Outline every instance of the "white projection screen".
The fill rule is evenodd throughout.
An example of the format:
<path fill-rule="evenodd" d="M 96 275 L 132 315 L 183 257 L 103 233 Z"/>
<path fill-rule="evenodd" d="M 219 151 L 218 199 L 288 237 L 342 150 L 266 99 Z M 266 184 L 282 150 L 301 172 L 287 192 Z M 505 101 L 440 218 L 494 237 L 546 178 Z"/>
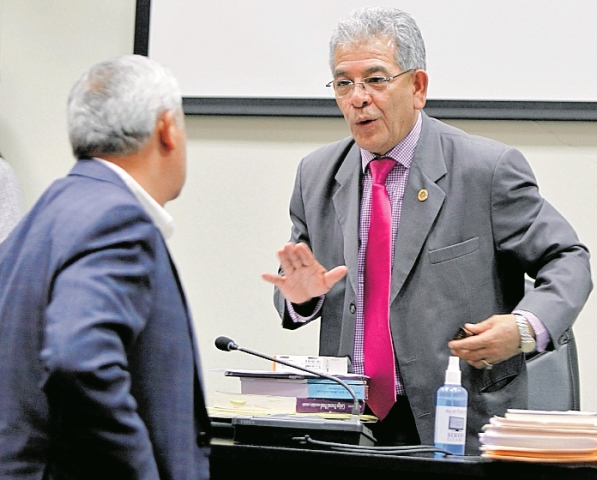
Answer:
<path fill-rule="evenodd" d="M 180 81 L 186 114 L 212 115 L 339 116 L 340 112 L 325 84 L 331 79 L 328 57 L 328 41 L 337 20 L 353 9 L 366 5 L 395 6 L 412 14 L 422 31 L 427 51 L 427 69 L 430 79 L 427 113 L 440 118 L 570 120 L 597 120 L 597 0 L 424 0 L 379 1 L 329 0 L 138 0 L 134 53 L 144 54 L 169 67 Z"/>

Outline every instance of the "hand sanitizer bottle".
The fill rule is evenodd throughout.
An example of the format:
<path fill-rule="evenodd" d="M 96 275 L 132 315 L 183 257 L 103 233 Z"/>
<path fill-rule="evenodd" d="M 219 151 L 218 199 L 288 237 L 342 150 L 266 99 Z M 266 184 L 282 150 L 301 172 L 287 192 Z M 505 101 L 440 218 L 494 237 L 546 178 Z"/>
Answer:
<path fill-rule="evenodd" d="M 435 429 L 434 443 L 435 447 L 444 449 L 456 455 L 464 455 L 465 450 L 466 436 L 467 407 L 468 395 L 466 389 L 461 386 L 461 373 L 459 365 L 459 358 L 455 356 L 450 356 L 448 367 L 445 373 L 445 383 L 437 390 L 436 399 L 436 406 Z M 436 453 L 436 456 L 444 456 L 440 453 Z"/>

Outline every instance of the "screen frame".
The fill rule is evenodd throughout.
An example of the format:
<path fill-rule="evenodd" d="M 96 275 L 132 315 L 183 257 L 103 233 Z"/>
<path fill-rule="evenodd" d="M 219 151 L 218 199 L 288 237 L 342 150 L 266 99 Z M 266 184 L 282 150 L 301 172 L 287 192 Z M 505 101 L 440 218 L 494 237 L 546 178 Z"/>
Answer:
<path fill-rule="evenodd" d="M 597 102 L 561 101 L 518 101 L 450 100 L 428 99 L 424 110 L 427 114 L 436 118 L 462 120 L 516 120 L 571 121 L 597 121 Z M 302 98 L 229 97 L 194 97 L 183 97 L 183 107 L 186 115 L 225 116 L 305 117 L 343 117 L 334 99 Z M 134 54 L 149 56 L 150 14 L 151 0 L 137 0 L 136 9 L 134 39 Z"/>

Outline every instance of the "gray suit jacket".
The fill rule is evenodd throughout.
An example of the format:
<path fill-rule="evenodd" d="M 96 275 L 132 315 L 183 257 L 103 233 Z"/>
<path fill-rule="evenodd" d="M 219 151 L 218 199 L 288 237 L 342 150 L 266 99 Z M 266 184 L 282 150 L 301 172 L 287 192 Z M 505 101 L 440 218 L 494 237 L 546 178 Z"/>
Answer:
<path fill-rule="evenodd" d="M 209 475 L 209 423 L 203 397 L 200 364 L 184 293 L 162 236 L 132 192 L 112 170 L 93 160 L 79 160 L 67 177 L 55 182 L 0 247 L 0 479 L 207 479 Z"/>
<path fill-rule="evenodd" d="M 495 314 L 511 313 L 516 307 L 534 313 L 547 327 L 556 349 L 563 334 L 573 323 L 592 289 L 588 252 L 566 220 L 540 195 L 530 166 L 519 151 L 492 140 L 469 135 L 423 114 L 422 131 L 410 170 L 396 243 L 392 276 L 390 321 L 396 355 L 406 392 L 414 414 L 422 444 L 433 445 L 435 391 L 442 385 L 450 353 L 447 344 L 462 324 L 479 322 Z M 292 225 L 291 242 L 306 242 L 326 269 L 346 264 L 349 274 L 326 295 L 321 312 L 320 355 L 352 356 L 356 311 L 358 232 L 362 173 L 359 147 L 350 138 L 321 148 L 304 158 L 299 165 L 290 207 Z M 506 408 L 527 408 L 527 381 L 524 357 L 520 354 L 498 364 L 491 370 L 477 370 L 461 362 L 463 386 L 469 391 L 467 453 L 478 454 L 478 433 L 491 416 L 504 414 Z M 289 319 L 282 296 L 276 290 L 275 302 L 286 329 L 300 327 Z M 524 272 L 535 279 L 536 288 L 524 295 Z M 429 197 L 420 202 L 417 192 L 426 189 Z"/>

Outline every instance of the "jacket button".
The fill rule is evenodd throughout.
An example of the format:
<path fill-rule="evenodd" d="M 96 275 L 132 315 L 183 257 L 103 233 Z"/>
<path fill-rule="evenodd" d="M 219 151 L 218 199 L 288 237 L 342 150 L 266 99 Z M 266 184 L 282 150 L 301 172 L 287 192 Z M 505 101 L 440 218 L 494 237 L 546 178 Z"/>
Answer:
<path fill-rule="evenodd" d="M 353 303 L 351 303 L 349 309 L 350 309 L 350 313 L 354 314 L 356 311 L 356 305 Z"/>
<path fill-rule="evenodd" d="M 209 444 L 209 438 L 206 432 L 199 432 L 197 435 L 197 442 L 198 446 L 205 446 Z"/>

